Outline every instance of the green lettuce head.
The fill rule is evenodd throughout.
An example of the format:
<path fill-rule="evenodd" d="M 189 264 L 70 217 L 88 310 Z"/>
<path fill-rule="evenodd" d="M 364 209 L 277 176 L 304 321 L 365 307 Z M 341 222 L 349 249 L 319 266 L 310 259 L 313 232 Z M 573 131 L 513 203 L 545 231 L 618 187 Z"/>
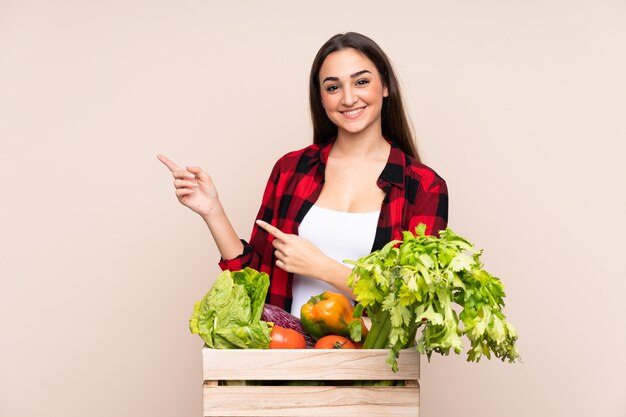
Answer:
<path fill-rule="evenodd" d="M 209 291 L 201 301 L 195 303 L 193 312 L 189 322 L 191 332 L 200 336 L 208 347 L 220 349 L 250 348 L 259 349 L 269 348 L 270 338 L 270 330 L 266 322 L 260 320 L 269 286 L 269 278 L 266 273 L 262 273 L 250 268 L 246 268 L 240 271 L 225 271 L 220 274 Z"/>

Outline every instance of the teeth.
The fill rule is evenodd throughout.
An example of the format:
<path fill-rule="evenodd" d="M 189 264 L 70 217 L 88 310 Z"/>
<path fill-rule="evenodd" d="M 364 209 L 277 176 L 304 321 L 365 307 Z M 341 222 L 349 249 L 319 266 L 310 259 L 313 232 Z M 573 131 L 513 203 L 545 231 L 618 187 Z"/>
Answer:
<path fill-rule="evenodd" d="M 349 116 L 353 116 L 359 113 L 363 110 L 361 107 L 360 109 L 356 109 L 351 111 L 347 111 L 343 112 L 344 114 Z"/>

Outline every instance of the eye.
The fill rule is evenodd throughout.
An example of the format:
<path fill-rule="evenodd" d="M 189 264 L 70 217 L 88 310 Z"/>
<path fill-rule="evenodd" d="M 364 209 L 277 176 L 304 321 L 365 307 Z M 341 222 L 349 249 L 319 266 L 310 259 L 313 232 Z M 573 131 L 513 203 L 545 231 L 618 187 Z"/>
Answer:
<path fill-rule="evenodd" d="M 356 83 L 357 86 L 364 86 L 370 83 L 370 80 L 366 79 L 358 79 Z"/>
<path fill-rule="evenodd" d="M 339 87 L 339 86 L 332 84 L 334 85 L 330 85 L 324 88 L 328 92 L 332 92 L 336 91 Z"/>

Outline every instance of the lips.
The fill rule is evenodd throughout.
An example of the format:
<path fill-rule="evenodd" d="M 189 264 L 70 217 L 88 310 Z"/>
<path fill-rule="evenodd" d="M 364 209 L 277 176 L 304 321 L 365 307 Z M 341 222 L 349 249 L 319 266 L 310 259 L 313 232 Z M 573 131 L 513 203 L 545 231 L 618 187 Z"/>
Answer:
<path fill-rule="evenodd" d="M 359 108 L 342 111 L 339 112 L 345 117 L 350 119 L 358 117 L 365 109 L 365 107 L 361 107 Z"/>

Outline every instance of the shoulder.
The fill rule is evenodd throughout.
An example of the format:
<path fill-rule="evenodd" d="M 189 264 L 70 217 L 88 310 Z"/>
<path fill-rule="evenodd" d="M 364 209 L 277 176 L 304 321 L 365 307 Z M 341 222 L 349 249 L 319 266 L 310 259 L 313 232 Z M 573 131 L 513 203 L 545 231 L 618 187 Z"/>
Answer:
<path fill-rule="evenodd" d="M 277 170 L 281 172 L 294 172 L 298 166 L 304 164 L 308 165 L 315 162 L 319 158 L 322 147 L 316 143 L 300 149 L 288 152 L 279 158 L 275 164 L 274 170 Z"/>
<path fill-rule="evenodd" d="M 419 183 L 421 188 L 428 189 L 442 185 L 445 185 L 445 180 L 432 168 L 418 161 L 414 158 L 408 155 L 404 154 L 405 158 L 405 180 Z"/>

